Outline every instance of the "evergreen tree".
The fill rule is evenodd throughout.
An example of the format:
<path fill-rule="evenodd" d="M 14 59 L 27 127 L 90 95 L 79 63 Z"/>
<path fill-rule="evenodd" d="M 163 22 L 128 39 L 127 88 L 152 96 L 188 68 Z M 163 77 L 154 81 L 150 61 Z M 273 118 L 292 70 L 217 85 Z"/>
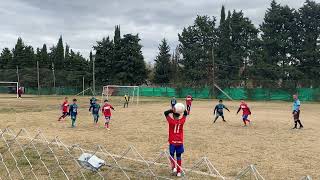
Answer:
<path fill-rule="evenodd" d="M 4 48 L 1 53 L 0 56 L 0 69 L 7 69 L 9 64 L 12 60 L 12 54 L 10 50 L 8 49 L 10 48 Z"/>
<path fill-rule="evenodd" d="M 43 46 L 41 50 L 41 58 L 39 62 L 40 63 L 42 67 L 47 68 L 49 68 L 51 65 L 49 58 L 48 51 L 47 53 L 47 48 L 46 44 L 43 44 Z"/>
<path fill-rule="evenodd" d="M 220 26 L 223 24 L 226 18 L 225 15 L 225 8 L 223 5 L 221 9 L 220 20 Z"/>
<path fill-rule="evenodd" d="M 140 39 L 138 35 L 127 34 L 126 33 L 121 40 L 121 50 L 120 55 L 121 53 L 120 61 L 115 64 L 116 73 L 115 71 L 116 78 L 119 82 L 121 84 L 136 85 L 140 85 L 146 82 L 146 81 L 148 74 L 142 53 L 141 49 L 142 47 L 139 43 L 141 39 Z"/>
<path fill-rule="evenodd" d="M 56 49 L 54 53 L 54 58 L 53 60 L 55 68 L 63 69 L 65 66 L 64 54 L 64 50 L 62 36 L 60 36 L 60 37 L 57 44 Z"/>
<path fill-rule="evenodd" d="M 304 73 L 304 77 L 307 79 L 317 80 L 320 75 L 320 45 L 319 41 L 320 33 L 320 4 L 313 1 L 307 0 L 303 6 L 303 7 L 299 9 L 299 20 L 298 18 L 299 30 L 298 43 L 295 44 L 298 45 L 294 48 L 297 50 L 295 55 L 300 61 L 299 69 Z"/>
<path fill-rule="evenodd" d="M 22 67 L 35 68 L 36 66 L 36 62 L 35 57 L 34 50 L 32 46 L 25 46 L 23 54 L 24 54 L 23 58 L 20 64 Z"/>
<path fill-rule="evenodd" d="M 105 38 L 104 37 L 101 41 L 97 41 L 97 45 L 94 46 L 94 50 L 96 51 L 95 58 L 95 75 L 97 82 L 101 85 L 109 84 L 113 84 L 115 81 L 115 74 L 113 74 L 114 70 L 115 64 L 112 63 L 113 59 L 114 46 L 112 41 L 111 41 L 109 37 Z"/>
<path fill-rule="evenodd" d="M 24 52 L 25 46 L 22 40 L 23 39 L 19 37 L 16 44 L 14 49 L 13 50 L 13 57 L 12 61 L 8 65 L 9 68 L 14 68 L 14 70 L 17 66 L 21 66 L 21 64 L 24 58 Z"/>
<path fill-rule="evenodd" d="M 180 44 L 180 51 L 183 56 L 179 63 L 183 66 L 184 78 L 185 82 L 192 86 L 198 86 L 205 85 L 212 82 L 212 70 L 213 66 L 212 59 L 212 49 L 215 47 L 217 39 L 217 35 L 215 27 L 215 17 L 211 18 L 207 16 L 198 16 L 195 20 L 193 25 L 183 29 L 182 33 L 178 35 Z"/>
<path fill-rule="evenodd" d="M 163 39 L 161 43 L 158 48 L 159 49 L 159 53 L 156 58 L 155 61 L 155 65 L 154 69 L 155 69 L 154 73 L 153 82 L 157 84 L 168 84 L 170 81 L 172 77 L 171 68 L 170 58 L 171 56 L 169 52 L 170 52 L 170 48 L 166 40 L 167 39 Z"/>
<path fill-rule="evenodd" d="M 297 34 L 294 30 L 298 28 L 297 23 L 297 15 L 295 11 L 287 6 L 282 6 L 274 0 L 271 3 L 271 7 L 267 11 L 265 15 L 264 20 L 260 28 L 262 32 L 262 40 L 264 53 L 265 63 L 269 65 L 269 70 L 267 78 L 272 78 L 270 79 L 276 80 L 280 79 L 285 80 L 294 79 L 298 77 L 299 72 L 296 71 L 296 69 L 290 68 L 291 64 L 297 64 L 296 60 L 293 58 L 293 54 L 295 53 L 293 40 L 296 39 Z M 263 73 L 261 76 L 265 76 Z"/>
<path fill-rule="evenodd" d="M 71 57 L 70 52 L 70 48 L 68 44 L 66 44 L 65 51 L 64 55 L 65 53 L 65 67 L 69 69 L 67 70 L 72 70 L 73 68 L 71 64 L 71 59 L 70 61 Z"/>
<path fill-rule="evenodd" d="M 232 12 L 228 11 L 228 15 L 226 19 L 220 25 L 218 29 L 218 47 L 215 53 L 217 57 L 215 61 L 215 80 L 219 80 L 220 79 L 224 80 L 228 79 L 233 79 L 231 74 L 236 74 L 234 73 L 228 73 L 235 70 L 234 65 L 231 60 L 232 49 L 233 47 L 231 39 L 232 39 L 231 26 L 230 28 L 231 20 L 231 13 Z M 218 82 L 218 83 L 223 85 L 223 82 Z"/>
<path fill-rule="evenodd" d="M 232 50 L 231 57 L 231 62 L 230 67 L 233 66 L 233 68 L 228 71 L 230 79 L 241 79 L 245 80 L 247 77 L 247 69 L 250 62 L 250 58 L 253 54 L 255 49 L 254 45 L 258 40 L 258 30 L 254 26 L 250 20 L 243 15 L 242 11 L 239 12 L 233 11 L 230 22 Z"/>

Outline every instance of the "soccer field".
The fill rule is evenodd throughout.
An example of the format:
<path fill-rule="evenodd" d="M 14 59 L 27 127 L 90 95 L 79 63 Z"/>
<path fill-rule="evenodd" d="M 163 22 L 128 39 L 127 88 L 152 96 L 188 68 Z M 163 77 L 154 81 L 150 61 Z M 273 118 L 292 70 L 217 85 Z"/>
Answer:
<path fill-rule="evenodd" d="M 240 170 L 251 164 L 255 164 L 261 175 L 266 179 L 299 179 L 309 174 L 314 179 L 320 179 L 320 127 L 319 114 L 320 104 L 314 103 L 302 103 L 301 110 L 301 119 L 305 128 L 301 130 L 292 130 L 293 124 L 291 109 L 292 102 L 275 102 L 271 101 L 259 102 L 247 102 L 252 112 L 252 124 L 248 127 L 242 127 L 241 115 L 235 115 L 239 105 L 239 101 L 225 101 L 224 103 L 232 112 L 225 111 L 226 123 L 219 119 L 214 125 L 212 112 L 217 100 L 195 100 L 192 105 L 191 113 L 184 127 L 185 133 L 185 152 L 182 157 L 184 166 L 189 167 L 203 156 L 207 157 L 224 177 L 235 177 Z M 0 99 L 0 126 L 2 130 L 7 127 L 17 131 L 23 127 L 34 134 L 38 128 L 50 139 L 57 136 L 67 144 L 79 144 L 88 149 L 93 149 L 98 144 L 105 146 L 113 153 L 119 154 L 132 145 L 147 159 L 153 159 L 167 146 L 168 128 L 163 112 L 169 108 L 170 100 L 165 98 L 141 98 L 138 106 L 130 104 L 128 109 L 122 108 L 118 98 L 111 99 L 110 103 L 115 105 L 115 110 L 112 117 L 110 131 L 103 129 L 104 119 L 100 116 L 100 128 L 94 127 L 92 117 L 88 110 L 90 97 L 78 97 L 79 111 L 76 128 L 72 129 L 70 119 L 63 123 L 56 121 L 60 115 L 60 106 L 63 96 L 27 96 L 21 99 L 12 98 L 2 95 Z M 177 102 L 185 102 L 181 98 Z M 69 102 L 73 99 L 70 95 Z"/>

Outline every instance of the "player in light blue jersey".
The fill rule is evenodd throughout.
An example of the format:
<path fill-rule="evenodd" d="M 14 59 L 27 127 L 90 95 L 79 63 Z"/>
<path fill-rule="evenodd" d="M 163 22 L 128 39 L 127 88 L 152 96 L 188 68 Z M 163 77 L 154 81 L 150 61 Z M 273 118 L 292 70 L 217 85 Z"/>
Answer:
<path fill-rule="evenodd" d="M 297 126 L 298 122 L 300 126 L 299 129 L 303 128 L 303 126 L 300 120 L 300 106 L 301 104 L 299 100 L 297 95 L 296 94 L 294 95 L 293 96 L 294 101 L 293 106 L 293 112 L 292 112 L 295 125 L 293 129 L 297 129 L 298 128 Z"/>

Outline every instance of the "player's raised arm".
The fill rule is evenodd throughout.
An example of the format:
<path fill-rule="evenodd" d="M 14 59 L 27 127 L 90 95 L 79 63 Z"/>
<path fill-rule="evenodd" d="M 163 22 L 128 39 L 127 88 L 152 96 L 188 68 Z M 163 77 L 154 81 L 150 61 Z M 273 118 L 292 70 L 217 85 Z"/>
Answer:
<path fill-rule="evenodd" d="M 164 114 L 166 117 L 170 115 L 169 114 L 173 113 L 173 110 L 171 109 L 166 111 L 165 110 Z"/>
<path fill-rule="evenodd" d="M 188 116 L 188 113 L 186 109 L 183 114 L 183 116 L 186 116 L 184 117 Z"/>

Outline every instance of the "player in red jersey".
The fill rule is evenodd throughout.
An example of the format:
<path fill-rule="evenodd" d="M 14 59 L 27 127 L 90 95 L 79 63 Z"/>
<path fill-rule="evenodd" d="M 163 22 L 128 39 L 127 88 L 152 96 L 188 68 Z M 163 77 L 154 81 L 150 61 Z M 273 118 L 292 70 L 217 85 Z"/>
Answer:
<path fill-rule="evenodd" d="M 113 106 L 107 102 L 109 101 L 107 100 L 104 101 L 105 103 L 102 108 L 101 110 L 105 117 L 105 127 L 107 130 L 111 130 L 109 128 L 109 123 L 111 119 L 111 109 L 114 110 L 115 110 Z"/>
<path fill-rule="evenodd" d="M 187 115 L 187 111 L 184 111 L 184 112 L 181 118 L 180 119 L 180 114 L 176 113 L 175 112 L 175 108 L 169 110 L 164 112 L 164 114 L 166 118 L 169 125 L 169 136 L 168 140 L 169 144 L 169 149 L 171 158 L 170 158 L 172 169 L 175 174 L 176 171 L 177 175 L 177 176 L 181 176 L 181 172 L 182 162 L 181 156 L 184 151 L 183 141 L 184 139 L 184 134 L 183 127 L 186 120 Z M 177 162 L 176 163 L 174 157 L 175 153 L 176 155 Z"/>
<path fill-rule="evenodd" d="M 243 113 L 242 117 L 244 124 L 244 126 L 247 126 L 247 121 L 250 125 L 250 120 L 248 118 L 249 115 L 251 115 L 251 113 L 250 109 L 247 104 L 246 104 L 244 100 L 241 100 L 241 103 L 239 108 L 237 112 L 237 115 L 242 108 Z"/>
<path fill-rule="evenodd" d="M 69 106 L 68 101 L 68 97 L 65 97 L 63 103 L 61 104 L 61 108 L 62 114 L 59 118 L 58 121 L 59 121 L 63 120 L 63 122 L 68 115 Z"/>
<path fill-rule="evenodd" d="M 193 99 L 191 95 L 189 95 L 186 97 L 186 100 L 187 112 L 189 116 L 191 110 L 191 106 Z"/>

